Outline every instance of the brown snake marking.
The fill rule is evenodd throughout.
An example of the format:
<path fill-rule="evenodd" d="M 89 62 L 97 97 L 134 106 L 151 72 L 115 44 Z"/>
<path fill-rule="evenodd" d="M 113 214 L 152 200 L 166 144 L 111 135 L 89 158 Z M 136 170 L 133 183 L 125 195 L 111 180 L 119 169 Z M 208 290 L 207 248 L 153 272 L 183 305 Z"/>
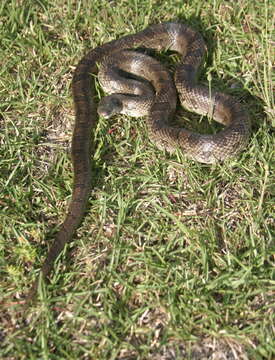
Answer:
<path fill-rule="evenodd" d="M 166 23 L 157 25 L 153 25 L 138 33 L 126 36 L 102 45 L 90 51 L 78 64 L 73 76 L 72 87 L 75 109 L 75 125 L 72 140 L 72 156 L 74 175 L 72 198 L 65 219 L 60 228 L 43 264 L 41 271 L 44 279 L 48 277 L 57 258 L 64 248 L 65 244 L 71 240 L 84 215 L 91 189 L 91 158 L 94 139 L 91 135 L 98 118 L 95 100 L 95 85 L 93 75 L 98 73 L 98 66 L 106 56 L 122 49 L 145 47 L 157 50 L 165 50 L 169 49 L 180 53 L 182 57 L 175 74 L 175 82 L 181 102 L 188 109 L 206 115 L 210 113 L 215 120 L 226 125 L 225 129 L 214 135 L 201 135 L 182 129 L 169 127 L 169 119 L 173 116 L 176 100 L 170 96 L 175 93 L 166 88 L 167 80 L 164 74 L 162 79 L 154 83 L 156 90 L 156 96 L 147 120 L 150 137 L 160 147 L 170 151 L 176 148 L 180 148 L 189 156 L 201 162 L 210 163 L 222 160 L 239 152 L 245 145 L 248 139 L 250 126 L 247 114 L 238 102 L 228 95 L 213 91 L 209 95 L 209 89 L 195 83 L 195 75 L 204 55 L 206 48 L 201 35 L 185 25 L 174 23 Z M 36 280 L 33 285 L 26 300 L 27 303 L 31 301 L 37 290 L 38 280 Z"/>

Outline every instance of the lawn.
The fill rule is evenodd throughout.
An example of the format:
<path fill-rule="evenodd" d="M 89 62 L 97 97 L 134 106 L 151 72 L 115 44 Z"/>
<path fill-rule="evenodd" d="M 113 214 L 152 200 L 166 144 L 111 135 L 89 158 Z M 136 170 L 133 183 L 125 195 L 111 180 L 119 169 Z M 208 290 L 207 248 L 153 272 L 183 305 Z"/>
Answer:
<path fill-rule="evenodd" d="M 272 359 L 275 353 L 274 334 L 275 283 L 274 278 L 274 187 L 274 143 L 272 135 L 275 126 L 272 75 L 274 60 L 274 7 L 271 0 L 210 1 L 104 0 L 9 0 L 0 2 L 0 91 L 1 95 L 0 110 L 0 191 L 0 359 L 116 359 L 120 360 L 225 359 Z M 24 299 L 39 270 L 60 223 L 64 218 L 71 194 L 73 176 L 70 155 L 70 143 L 74 121 L 71 81 L 76 64 L 88 50 L 108 41 L 142 30 L 150 24 L 176 20 L 186 23 L 201 33 L 207 43 L 208 55 L 200 77 L 201 82 L 240 99 L 250 114 L 252 129 L 250 140 L 246 148 L 240 155 L 221 164 L 207 165 L 194 162 L 180 153 L 170 155 L 157 149 L 149 139 L 144 119 L 135 119 L 121 115 L 108 120 L 100 118 L 94 135 L 96 147 L 93 156 L 93 184 L 87 213 L 74 238 L 56 264 L 49 284 L 40 283 L 37 300 L 30 308 L 24 308 Z M 202 132 L 213 132 L 221 127 L 179 108 L 175 119 L 179 125 Z M 175 56 L 161 54 L 161 59 L 168 64 L 178 61 Z M 102 90 L 97 86 L 98 99 L 103 95 Z"/>

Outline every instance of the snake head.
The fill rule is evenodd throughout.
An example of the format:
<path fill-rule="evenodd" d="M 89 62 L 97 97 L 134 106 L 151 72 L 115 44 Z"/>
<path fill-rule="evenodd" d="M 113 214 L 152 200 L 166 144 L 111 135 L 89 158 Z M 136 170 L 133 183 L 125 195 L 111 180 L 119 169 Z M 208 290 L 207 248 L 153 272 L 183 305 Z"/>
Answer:
<path fill-rule="evenodd" d="M 119 98 L 115 95 L 111 95 L 103 97 L 99 103 L 97 111 L 99 115 L 105 118 L 109 118 L 116 114 L 121 113 L 123 109 L 123 104 Z"/>

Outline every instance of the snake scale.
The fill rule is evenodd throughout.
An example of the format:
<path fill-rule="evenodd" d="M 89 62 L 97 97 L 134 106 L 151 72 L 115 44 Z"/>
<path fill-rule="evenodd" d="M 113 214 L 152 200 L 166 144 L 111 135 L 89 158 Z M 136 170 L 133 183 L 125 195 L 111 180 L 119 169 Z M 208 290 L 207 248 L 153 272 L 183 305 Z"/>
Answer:
<path fill-rule="evenodd" d="M 143 75 L 151 81 L 155 90 L 155 96 L 149 107 L 147 122 L 150 137 L 160 148 L 172 151 L 177 148 L 181 150 L 190 157 L 204 163 L 212 163 L 223 160 L 238 153 L 248 141 L 250 125 L 247 113 L 237 100 L 231 97 L 203 86 L 196 83 L 196 74 L 204 56 L 206 49 L 204 41 L 200 34 L 186 25 L 179 23 L 163 23 L 150 26 L 144 30 L 98 46 L 81 59 L 74 72 L 72 83 L 72 87 L 75 109 L 75 125 L 72 140 L 72 157 L 74 173 L 73 191 L 67 214 L 47 255 L 41 270 L 43 278 L 47 278 L 52 270 L 55 261 L 64 248 L 65 244 L 71 240 L 84 215 L 91 189 L 91 160 L 93 144 L 92 130 L 96 127 L 98 117 L 95 99 L 95 88 L 94 75 L 98 73 L 98 65 L 105 61 L 107 57 L 123 50 L 139 48 L 147 48 L 158 51 L 171 50 L 180 54 L 181 58 L 174 75 L 174 86 L 168 73 L 160 67 L 158 77 L 154 71 L 155 63 L 146 68 Z M 176 104 L 175 85 L 182 105 L 186 108 L 203 115 L 210 115 L 215 120 L 225 125 L 224 129 L 219 133 L 211 135 L 203 135 L 169 125 L 169 121 L 173 116 Z M 37 289 L 38 279 L 31 288 L 27 301 L 32 299 Z M 143 68 L 142 64 L 135 62 L 131 67 L 139 70 Z"/>

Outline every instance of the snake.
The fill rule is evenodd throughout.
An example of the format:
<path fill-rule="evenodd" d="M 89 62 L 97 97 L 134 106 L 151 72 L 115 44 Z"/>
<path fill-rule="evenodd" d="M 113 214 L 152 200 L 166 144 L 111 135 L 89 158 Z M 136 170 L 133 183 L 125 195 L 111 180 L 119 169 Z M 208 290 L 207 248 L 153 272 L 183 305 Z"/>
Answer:
<path fill-rule="evenodd" d="M 72 138 L 71 149 L 74 177 L 73 182 L 72 195 L 65 218 L 58 231 L 41 268 L 40 273 L 44 280 L 48 279 L 56 261 L 67 243 L 71 241 L 85 214 L 92 186 L 92 157 L 95 141 L 92 134 L 98 121 L 98 114 L 108 117 L 117 112 L 123 112 L 132 116 L 131 109 L 136 107 L 140 112 L 141 116 L 147 114 L 146 119 L 150 139 L 161 149 L 172 152 L 178 149 L 192 159 L 203 163 L 210 164 L 223 161 L 239 153 L 247 144 L 250 132 L 250 123 L 248 113 L 239 101 L 229 95 L 214 90 L 210 87 L 197 83 L 197 74 L 207 50 L 204 40 L 200 33 L 185 24 L 176 22 L 170 22 L 151 25 L 139 32 L 127 35 L 103 44 L 89 51 L 79 62 L 74 71 L 72 82 L 72 89 L 75 112 L 75 123 Z M 224 125 L 222 130 L 214 134 L 201 134 L 179 127 L 171 125 L 177 103 L 177 95 L 184 108 L 202 115 L 210 116 L 216 121 Z M 111 67 L 113 61 L 115 67 L 123 66 L 121 72 L 133 71 L 133 76 L 129 78 L 134 93 L 123 95 L 123 89 L 116 95 L 117 87 L 109 84 L 107 100 L 103 98 L 97 110 L 97 96 L 95 79 L 101 65 L 103 69 L 100 76 L 102 84 L 119 82 L 119 79 L 109 80 L 107 69 Z M 159 52 L 168 50 L 179 54 L 180 60 L 177 64 L 173 80 L 168 71 L 155 60 L 150 60 L 147 54 L 141 53 L 137 55 L 135 50 L 141 48 Z M 143 104 L 128 105 L 120 98 L 137 98 L 140 94 L 144 101 L 148 97 L 148 102 L 145 106 L 146 110 L 142 110 Z M 33 284 L 27 297 L 27 302 L 32 301 L 38 286 L 38 277 Z M 139 77 L 143 77 L 151 84 L 146 86 L 136 84 Z M 128 53 L 133 50 L 133 57 Z"/>

